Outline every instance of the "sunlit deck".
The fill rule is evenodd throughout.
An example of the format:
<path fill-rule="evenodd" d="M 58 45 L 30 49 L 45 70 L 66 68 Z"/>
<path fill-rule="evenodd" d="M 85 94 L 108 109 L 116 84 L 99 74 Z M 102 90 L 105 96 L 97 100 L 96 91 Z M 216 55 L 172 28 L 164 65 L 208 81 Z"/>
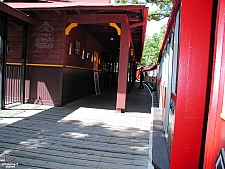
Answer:
<path fill-rule="evenodd" d="M 123 113 L 115 113 L 115 97 L 116 93 L 110 92 L 96 96 L 94 95 L 90 96 L 62 107 L 54 107 L 38 105 L 33 105 L 27 104 L 0 111 L 0 136 L 1 168 L 5 165 L 14 165 L 18 168 L 55 168 L 59 169 L 84 168 L 114 168 L 133 169 L 146 168 L 149 156 L 149 147 L 150 125 L 151 120 L 150 109 L 143 100 L 150 101 L 150 96 L 147 89 L 141 90 L 134 89 L 132 93 L 128 94 L 127 105 L 127 110 Z M 141 104 L 145 104 L 144 108 Z"/>

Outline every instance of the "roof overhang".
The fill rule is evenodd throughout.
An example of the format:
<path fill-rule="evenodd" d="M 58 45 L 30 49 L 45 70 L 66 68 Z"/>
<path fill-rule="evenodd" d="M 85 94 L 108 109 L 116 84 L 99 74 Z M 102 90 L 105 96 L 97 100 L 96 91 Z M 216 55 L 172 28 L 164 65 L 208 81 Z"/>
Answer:
<path fill-rule="evenodd" d="M 130 23 L 131 41 L 131 46 L 133 49 L 135 57 L 137 61 L 141 61 L 143 51 L 146 29 L 148 14 L 148 9 L 145 5 L 135 4 L 109 4 L 111 3 L 103 4 L 90 3 L 72 2 L 57 2 L 45 3 L 6 3 L 11 7 L 22 11 L 26 13 L 33 12 L 38 15 L 45 11 L 53 11 L 59 14 L 65 11 L 67 12 L 67 26 L 71 23 L 76 23 L 83 26 L 84 28 L 98 40 L 108 48 L 111 42 L 106 42 L 106 38 L 103 37 L 108 35 L 107 40 L 110 35 L 114 35 L 115 34 L 111 31 L 115 31 L 115 28 L 110 27 L 108 23 L 116 23 L 119 28 L 121 23 Z M 114 41 L 114 50 L 119 50 L 119 36 Z M 98 31 L 102 31 L 102 33 L 97 33 Z M 104 23 L 106 25 L 100 25 Z"/>
<path fill-rule="evenodd" d="M 0 11 L 5 13 L 11 18 L 14 20 L 18 20 L 28 23 L 32 25 L 36 25 L 36 23 L 35 19 L 34 19 L 26 14 L 9 6 L 8 5 L 1 2 L 0 3 Z"/>

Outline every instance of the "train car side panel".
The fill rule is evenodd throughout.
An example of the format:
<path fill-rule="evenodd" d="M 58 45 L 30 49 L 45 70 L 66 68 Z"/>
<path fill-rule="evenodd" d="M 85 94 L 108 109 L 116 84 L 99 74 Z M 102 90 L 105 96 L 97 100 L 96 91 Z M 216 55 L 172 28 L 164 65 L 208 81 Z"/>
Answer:
<path fill-rule="evenodd" d="M 186 1 L 182 1 L 181 6 L 180 33 L 180 42 L 178 64 L 178 73 L 177 92 L 176 105 L 175 124 L 171 158 L 171 169 L 180 168 L 198 168 L 200 155 L 202 135 L 202 129 L 204 117 L 206 93 L 207 82 L 210 41 L 212 9 L 212 0 L 206 1 L 197 0 L 195 1 L 188 0 Z"/>
<path fill-rule="evenodd" d="M 225 0 L 220 0 L 218 4 L 216 30 L 214 60 L 212 72 L 212 82 L 210 98 L 211 98 L 209 108 L 208 120 L 206 138 L 205 148 L 204 161 L 204 168 L 215 168 L 215 166 L 218 154 L 220 151 L 220 149 L 225 147 L 225 122 L 221 117 L 220 119 L 220 114 L 225 112 L 223 112 L 224 104 L 224 95 L 225 73 L 225 19 Z"/>

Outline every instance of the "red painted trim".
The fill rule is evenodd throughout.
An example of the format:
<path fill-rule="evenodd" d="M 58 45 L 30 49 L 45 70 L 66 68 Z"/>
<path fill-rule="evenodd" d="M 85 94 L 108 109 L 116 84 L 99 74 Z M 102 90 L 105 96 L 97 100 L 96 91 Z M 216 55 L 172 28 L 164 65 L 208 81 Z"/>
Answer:
<path fill-rule="evenodd" d="M 212 8 L 213 0 L 204 1 L 202 0 L 187 0 L 182 2 L 180 10 L 181 14 L 180 23 L 180 35 L 178 65 L 178 71 L 177 94 L 176 105 L 175 122 L 174 133 L 170 166 L 170 169 L 185 168 L 199 168 L 199 163 L 201 146 L 202 136 L 202 131 L 204 119 L 206 97 L 206 93 L 208 78 L 208 66 L 210 50 L 211 21 L 212 15 Z"/>
<path fill-rule="evenodd" d="M 116 23 L 127 23 L 128 21 L 127 15 L 125 14 L 87 14 L 79 14 L 81 15 L 77 15 L 67 16 L 67 23 L 72 23 L 74 22 L 80 24 L 98 24 L 107 23 L 107 24 L 111 22 Z"/>
<path fill-rule="evenodd" d="M 6 4 L 14 8 L 25 11 L 28 10 L 78 10 L 76 9 L 83 10 L 111 10 L 115 11 L 128 10 L 136 11 L 134 10 L 144 9 L 145 7 L 145 5 L 140 5 L 134 4 L 135 5 L 128 4 L 130 5 L 124 4 L 113 4 L 107 3 L 109 4 L 90 3 L 72 2 L 53 2 L 45 3 L 41 2 L 37 3 L 33 3 L 19 2 L 20 3 L 12 2 L 7 2 L 4 4 Z"/>
<path fill-rule="evenodd" d="M 117 93 L 116 110 L 118 111 L 122 111 L 120 110 L 125 109 L 126 101 L 127 84 L 128 66 L 129 47 L 129 41 L 130 37 L 129 24 L 127 23 L 122 23 L 121 26 L 121 33 L 122 31 L 120 42 L 120 53 L 119 62 L 118 81 Z"/>
<path fill-rule="evenodd" d="M 160 77 L 160 79 L 158 80 L 158 84 L 159 86 L 162 82 L 162 77 Z"/>
<path fill-rule="evenodd" d="M 146 8 L 144 9 L 143 10 L 143 21 L 144 23 L 142 27 L 143 27 L 142 30 L 142 46 L 141 53 L 142 55 L 144 47 L 145 39 L 146 29 L 148 17 L 148 9 Z M 142 56 L 140 56 L 140 60 L 141 60 Z"/>
<path fill-rule="evenodd" d="M 176 16 L 177 13 L 180 8 L 181 0 L 174 0 L 173 5 L 173 6 L 170 16 L 168 20 L 166 31 L 164 37 L 160 51 L 158 59 L 156 64 L 160 63 L 160 62 L 164 48 L 166 44 L 167 39 L 169 35 L 170 31 L 171 28 L 174 23 Z"/>
<path fill-rule="evenodd" d="M 216 33 L 215 46 L 214 57 L 214 61 L 212 71 L 212 83 L 210 97 L 210 101 L 208 119 L 206 138 L 205 148 L 204 161 L 204 168 L 214 168 L 215 166 L 216 159 L 219 152 L 222 147 L 225 147 L 225 135 L 224 137 L 225 122 L 220 118 L 220 114 L 222 111 L 223 102 L 225 75 L 225 68 L 224 70 L 225 64 L 225 28 L 225 20 L 224 16 L 225 12 L 225 1 L 219 1 L 217 14 Z"/>

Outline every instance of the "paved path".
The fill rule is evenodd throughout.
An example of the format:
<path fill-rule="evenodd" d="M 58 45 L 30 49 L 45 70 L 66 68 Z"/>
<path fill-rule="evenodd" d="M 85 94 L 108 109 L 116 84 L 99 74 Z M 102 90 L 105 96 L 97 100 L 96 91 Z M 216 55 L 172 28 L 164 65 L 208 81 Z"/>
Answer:
<path fill-rule="evenodd" d="M 16 168 L 40 168 L 69 169 L 73 168 L 78 169 L 93 168 L 120 169 L 146 169 L 149 157 L 149 142 L 151 115 L 149 114 L 150 107 L 145 104 L 149 102 L 150 96 L 146 88 L 142 91 L 135 88 L 127 96 L 127 105 L 125 113 L 115 113 L 115 102 L 116 94 L 114 90 L 106 91 L 99 95 L 93 95 L 66 105 L 62 107 L 54 107 L 48 106 L 27 104 L 21 105 L 5 110 L 0 111 L 0 162 L 0 168 L 6 168 L 7 165 L 15 165 Z"/>

